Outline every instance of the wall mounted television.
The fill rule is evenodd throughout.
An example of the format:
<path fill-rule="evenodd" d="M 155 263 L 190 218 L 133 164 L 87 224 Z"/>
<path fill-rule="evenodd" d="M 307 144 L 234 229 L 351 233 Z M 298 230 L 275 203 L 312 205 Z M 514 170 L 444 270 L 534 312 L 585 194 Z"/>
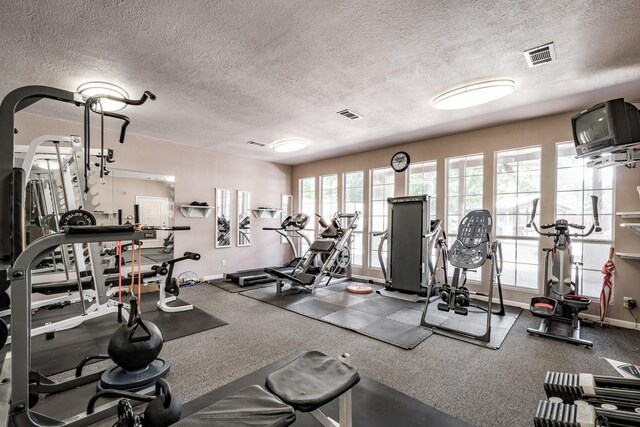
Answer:
<path fill-rule="evenodd" d="M 574 141 L 578 157 L 589 157 L 604 153 L 619 151 L 627 146 L 640 142 L 640 113 L 634 105 L 626 102 L 621 98 L 600 103 L 576 115 L 571 118 Z"/>

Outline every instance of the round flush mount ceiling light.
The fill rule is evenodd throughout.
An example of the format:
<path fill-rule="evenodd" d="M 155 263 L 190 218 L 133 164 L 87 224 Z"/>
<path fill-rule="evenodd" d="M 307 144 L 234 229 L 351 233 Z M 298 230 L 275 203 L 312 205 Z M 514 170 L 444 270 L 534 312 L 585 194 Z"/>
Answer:
<path fill-rule="evenodd" d="M 94 81 L 81 84 L 76 91 L 85 97 L 98 97 L 109 96 L 119 98 L 128 98 L 129 96 L 127 92 L 122 88 L 116 85 L 110 83 L 97 81 Z M 93 111 L 100 111 L 100 107 L 101 105 L 103 110 L 108 112 L 120 110 L 126 107 L 126 103 L 117 100 L 106 98 L 100 98 L 100 103 L 97 103 L 92 106 Z"/>
<path fill-rule="evenodd" d="M 445 93 L 439 96 L 433 101 L 436 109 L 442 109 L 446 110 L 453 109 L 461 109 L 487 103 L 505 96 L 513 91 L 515 84 L 513 80 L 493 80 L 460 87 Z"/>
<path fill-rule="evenodd" d="M 305 148 L 309 143 L 307 140 L 301 139 L 290 139 L 278 141 L 272 144 L 271 147 L 275 152 L 285 153 L 297 151 Z"/>

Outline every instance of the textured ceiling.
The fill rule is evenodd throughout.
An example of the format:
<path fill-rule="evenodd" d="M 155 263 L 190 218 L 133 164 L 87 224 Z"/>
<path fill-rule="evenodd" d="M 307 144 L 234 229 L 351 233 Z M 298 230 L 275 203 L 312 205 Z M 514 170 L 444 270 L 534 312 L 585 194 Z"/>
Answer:
<path fill-rule="evenodd" d="M 584 108 L 613 97 L 640 100 L 640 4 L 637 0 L 517 1 L 508 0 L 444 1 L 406 0 L 277 0 L 177 1 L 173 0 L 31 1 L 3 0 L 0 4 L 0 96 L 21 85 L 42 84 L 73 90 L 82 82 L 101 79 L 122 85 L 136 98 L 146 89 L 158 94 L 157 102 L 123 110 L 134 120 L 129 131 L 142 135 L 290 164 L 299 163 L 522 119 Z M 516 90 L 509 96 L 489 104 L 458 111 L 436 111 L 431 104 L 435 96 L 458 85 L 505 76 L 516 80 Z M 244 143 L 249 140 L 267 143 L 293 137 L 309 138 L 311 145 L 302 152 L 283 154 Z M 553 40 L 558 61 L 528 69 L 522 51 Z M 46 100 L 29 108 L 31 112 L 80 122 L 81 110 Z M 353 122 L 335 113 L 348 107 L 364 117 Z"/>

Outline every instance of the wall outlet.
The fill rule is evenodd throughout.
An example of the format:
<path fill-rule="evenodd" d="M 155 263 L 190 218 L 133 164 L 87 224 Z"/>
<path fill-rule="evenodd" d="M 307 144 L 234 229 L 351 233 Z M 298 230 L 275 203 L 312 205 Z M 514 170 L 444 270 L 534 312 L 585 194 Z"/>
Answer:
<path fill-rule="evenodd" d="M 630 297 L 623 297 L 623 303 L 624 307 L 628 309 L 632 309 L 636 308 L 637 304 L 637 302 L 634 298 Z"/>
<path fill-rule="evenodd" d="M 222 267 L 223 266 L 226 266 L 227 264 L 226 258 L 225 260 L 224 258 L 221 262 Z"/>

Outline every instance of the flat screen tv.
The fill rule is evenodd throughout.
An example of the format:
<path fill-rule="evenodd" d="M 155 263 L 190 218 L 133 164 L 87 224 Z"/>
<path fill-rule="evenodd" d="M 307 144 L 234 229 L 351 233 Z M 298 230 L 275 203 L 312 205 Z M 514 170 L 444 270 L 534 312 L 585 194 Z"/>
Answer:
<path fill-rule="evenodd" d="M 575 146 L 578 157 L 594 156 L 598 154 L 617 151 L 625 146 L 640 142 L 640 116 L 638 108 L 620 98 L 600 103 L 572 117 L 572 127 Z"/>

